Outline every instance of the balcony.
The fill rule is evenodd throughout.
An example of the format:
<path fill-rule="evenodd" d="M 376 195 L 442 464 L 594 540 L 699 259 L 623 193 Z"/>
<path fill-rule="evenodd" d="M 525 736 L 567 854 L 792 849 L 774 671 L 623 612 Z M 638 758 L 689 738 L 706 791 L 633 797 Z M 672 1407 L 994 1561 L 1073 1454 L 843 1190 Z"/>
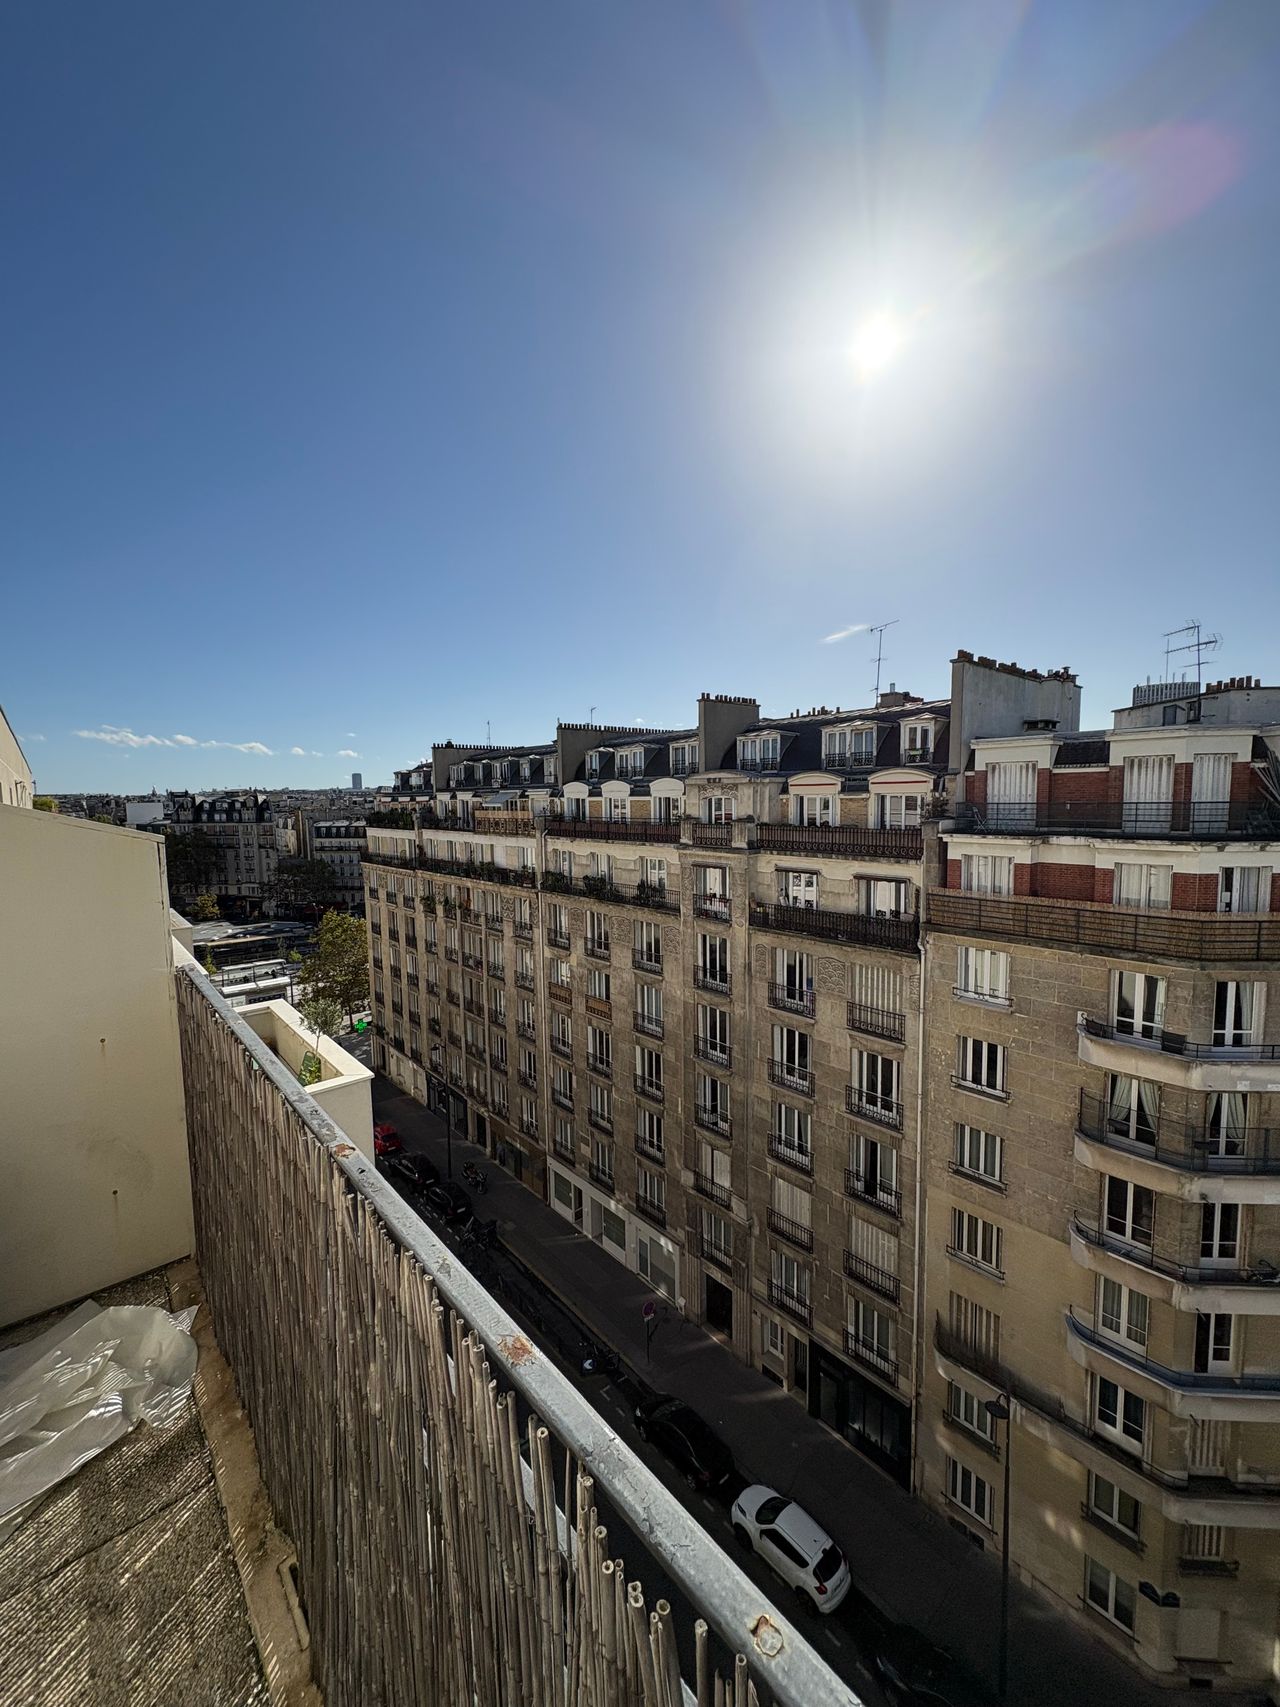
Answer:
<path fill-rule="evenodd" d="M 655 1141 L 641 1134 L 637 1134 L 634 1141 L 634 1148 L 636 1155 L 646 1160 L 661 1164 L 665 1164 L 666 1156 L 665 1149 L 661 1141 Z"/>
<path fill-rule="evenodd" d="M 801 990 L 792 985 L 769 983 L 768 994 L 769 1005 L 778 1010 L 803 1016 L 812 1019 L 816 1010 L 816 995 L 812 989 Z"/>
<path fill-rule="evenodd" d="M 531 942 L 533 938 L 533 925 L 531 921 L 523 921 L 517 920 L 513 925 L 513 935 L 517 941 Z"/>
<path fill-rule="evenodd" d="M 1223 841 L 1234 840 L 1280 841 L 1280 808 L 1262 801 L 1185 801 L 1136 803 L 1085 801 L 983 806 L 971 802 L 957 805 L 953 822 L 956 832 L 969 834 L 1024 836 L 1033 835 L 1073 835 L 1151 840 Z"/>
<path fill-rule="evenodd" d="M 695 916 L 714 920 L 726 924 L 731 921 L 731 903 L 728 897 L 715 894 L 695 893 L 693 900 L 693 912 Z"/>
<path fill-rule="evenodd" d="M 700 1035 L 695 1037 L 693 1051 L 695 1058 L 705 1061 L 727 1071 L 731 1067 L 732 1051 L 730 1046 L 705 1036 Z"/>
<path fill-rule="evenodd" d="M 1130 1389 L 1158 1404 L 1176 1416 L 1225 1421 L 1271 1422 L 1276 1399 L 1280 1398 L 1280 1371 L 1272 1370 L 1235 1374 L 1228 1372 L 1196 1372 L 1173 1368 L 1145 1355 L 1138 1347 L 1109 1338 L 1073 1308 L 1066 1316 L 1069 1349 L 1074 1360 L 1088 1370 L 1119 1380 Z"/>
<path fill-rule="evenodd" d="M 667 1215 L 665 1205 L 638 1193 L 632 1202 L 635 1212 L 651 1223 L 663 1229 L 667 1227 Z"/>
<path fill-rule="evenodd" d="M 633 968 L 638 971 L 657 976 L 661 976 L 663 969 L 663 961 L 661 953 L 655 953 L 645 950 L 633 950 L 632 960 Z"/>
<path fill-rule="evenodd" d="M 539 1128 L 536 1117 L 522 1117 L 520 1124 L 520 1129 L 524 1136 L 534 1139 L 538 1137 Z"/>
<path fill-rule="evenodd" d="M 590 958 L 607 963 L 611 960 L 611 947 L 609 938 L 593 938 L 589 937 L 584 940 L 584 953 Z"/>
<path fill-rule="evenodd" d="M 560 950 L 568 951 L 571 945 L 570 933 L 566 930 L 548 927 L 545 934 L 548 946 Z"/>
<path fill-rule="evenodd" d="M 1154 1190 L 1189 1200 L 1280 1205 L 1280 1129 L 1241 1126 L 1213 1136 L 1205 1127 L 1158 1114 L 1153 1119 L 1134 1109 L 1118 1115 L 1104 1099 L 1081 1091 L 1076 1131 L 1075 1159 L 1098 1172 L 1117 1175 Z"/>
<path fill-rule="evenodd" d="M 572 891 L 600 903 L 620 905 L 633 905 L 678 915 L 680 911 L 679 895 L 667 889 L 666 885 L 655 885 L 643 882 L 633 885 L 619 884 L 608 878 L 596 876 L 588 876 L 572 886 Z"/>
<path fill-rule="evenodd" d="M 770 1279 L 767 1293 L 768 1301 L 771 1305 L 807 1326 L 811 1325 L 812 1317 L 812 1305 L 808 1295 L 796 1292 L 779 1282 Z"/>
<path fill-rule="evenodd" d="M 1077 1214 L 1070 1221 L 1070 1242 L 1073 1257 L 1083 1268 L 1133 1284 L 1133 1268 L 1142 1271 L 1142 1290 L 1184 1312 L 1210 1311 L 1280 1317 L 1280 1268 L 1262 1258 L 1251 1267 L 1240 1267 L 1229 1261 L 1187 1264 L 1155 1251 L 1153 1245 L 1133 1241 L 1097 1225 Z"/>
<path fill-rule="evenodd" d="M 862 1119 L 896 1130 L 901 1130 L 903 1125 L 903 1105 L 877 1092 L 870 1092 L 856 1086 L 847 1086 L 846 1091 L 846 1104 L 848 1112 Z"/>
<path fill-rule="evenodd" d="M 588 1122 L 591 1127 L 603 1133 L 612 1134 L 614 1127 L 613 1117 L 594 1107 L 588 1111 Z"/>
<path fill-rule="evenodd" d="M 900 1300 L 900 1281 L 897 1274 L 876 1265 L 846 1249 L 843 1258 L 843 1271 L 846 1277 L 896 1305 Z"/>
<path fill-rule="evenodd" d="M 664 1035 L 664 1022 L 638 1010 L 633 1017 L 634 1030 L 638 1034 L 661 1040 Z"/>
<path fill-rule="evenodd" d="M 548 995 L 551 1000 L 561 1004 L 572 1004 L 572 988 L 571 984 L 552 981 L 548 986 Z M 521 980 L 517 975 L 517 985 Z M 531 979 L 528 987 L 533 987 Z"/>
<path fill-rule="evenodd" d="M 771 1207 L 767 1213 L 767 1223 L 770 1230 L 797 1248 L 809 1251 L 813 1250 L 814 1238 L 812 1227 L 792 1220 Z"/>
<path fill-rule="evenodd" d="M 523 1088 L 536 1089 L 538 1081 L 536 1071 L 525 1068 L 520 1068 L 517 1074 L 518 1082 Z"/>
<path fill-rule="evenodd" d="M 604 1078 L 611 1078 L 613 1069 L 612 1056 L 588 1052 L 586 1059 L 588 1069 L 593 1073 Z"/>
<path fill-rule="evenodd" d="M 693 846 L 726 850 L 733 847 L 733 822 L 721 823 L 707 823 L 691 818 L 684 818 L 683 823 L 687 833 L 687 839 Z"/>
<path fill-rule="evenodd" d="M 574 1099 L 570 1092 L 554 1087 L 551 1094 L 551 1099 L 554 1105 L 567 1112 L 572 1112 L 574 1105 Z"/>
<path fill-rule="evenodd" d="M 917 828 L 890 828 L 878 829 L 861 826 L 817 826 L 762 824 L 756 826 L 756 843 L 760 851 L 803 855 L 813 858 L 836 858 L 846 860 L 901 860 L 920 861 L 923 857 L 923 832 Z"/>
<path fill-rule="evenodd" d="M 870 1369 L 891 1383 L 897 1383 L 899 1369 L 898 1362 L 873 1342 L 859 1338 L 851 1329 L 846 1329 L 844 1339 L 846 1354 L 856 1362 Z"/>
<path fill-rule="evenodd" d="M 496 915 L 486 912 L 484 920 L 486 931 L 500 934 L 503 930 L 504 921 L 500 915 Z"/>
<path fill-rule="evenodd" d="M 469 1015 L 476 1018 L 482 1018 L 484 1014 L 483 1002 L 468 996 L 463 1003 L 464 1011 Z"/>
<path fill-rule="evenodd" d="M 473 825 L 477 833 L 509 836 L 530 837 L 537 833 L 533 815 L 526 812 L 477 808 L 473 815 Z"/>
<path fill-rule="evenodd" d="M 517 969 L 514 978 L 515 985 L 519 988 L 532 991 L 535 987 L 534 975 L 530 972 Z"/>
<path fill-rule="evenodd" d="M 1134 1031 L 1082 1012 L 1078 1018 L 1079 1053 L 1081 1061 L 1179 1087 L 1192 1092 L 1233 1091 L 1280 1092 L 1280 1046 L 1274 1043 L 1222 1044 L 1195 1042 L 1180 1034 L 1162 1029 L 1149 1037 L 1135 1035 Z"/>
<path fill-rule="evenodd" d="M 476 1061 L 483 1062 L 487 1060 L 486 1049 L 481 1045 L 468 1040 L 464 1049 L 468 1056 Z"/>
<path fill-rule="evenodd" d="M 915 917 L 895 919 L 779 903 L 773 904 L 752 899 L 748 919 L 754 928 L 901 952 L 915 952 L 918 942 L 918 921 Z"/>
<path fill-rule="evenodd" d="M 564 1141 L 558 1136 L 553 1140 L 552 1149 L 552 1154 L 558 1160 L 576 1168 L 578 1164 L 578 1159 L 575 1144 L 571 1141 Z"/>
<path fill-rule="evenodd" d="M 694 971 L 694 984 L 696 988 L 711 993 L 725 996 L 729 995 L 731 987 L 730 975 L 717 973 L 706 969 L 699 968 Z"/>
<path fill-rule="evenodd" d="M 768 1063 L 768 1082 L 802 1095 L 814 1096 L 815 1076 L 811 1069 L 771 1058 Z"/>
<path fill-rule="evenodd" d="M 665 1093 L 662 1080 L 648 1077 L 637 1073 L 634 1077 L 634 1088 L 637 1095 L 658 1103 L 663 1103 Z"/>
<path fill-rule="evenodd" d="M 731 1203 L 731 1191 L 730 1186 L 700 1171 L 694 1171 L 694 1188 L 697 1193 L 720 1207 L 729 1208 Z"/>
<path fill-rule="evenodd" d="M 536 1041 L 537 1037 L 537 1031 L 536 1024 L 523 1021 L 517 1022 L 516 1031 L 518 1036 L 527 1040 Z"/>
<path fill-rule="evenodd" d="M 650 820 L 612 821 L 590 818 L 569 818 L 549 814 L 541 821 L 547 836 L 558 838 L 609 840 L 622 842 L 675 843 L 679 841 L 679 826 L 674 823 L 664 823 Z"/>
<path fill-rule="evenodd" d="M 572 1040 L 553 1034 L 550 1039 L 550 1048 L 553 1053 L 565 1059 L 572 1059 L 573 1051 Z M 521 1029 L 519 1034 L 536 1036 L 536 1028 L 531 1027 L 526 1030 Z"/>
<path fill-rule="evenodd" d="M 1075 903 L 1042 898 L 1013 898 L 981 896 L 950 889 L 933 889 L 927 896 L 927 924 L 930 929 L 1100 951 L 1139 960 L 1176 960 L 1223 965 L 1280 959 L 1280 915 L 1254 916 L 1121 908 L 1104 903 Z"/>
<path fill-rule="evenodd" d="M 845 1169 L 845 1195 L 868 1204 L 896 1218 L 901 1216 L 901 1191 L 897 1188 L 886 1185 L 854 1169 Z"/>
<path fill-rule="evenodd" d="M 588 1165 L 588 1175 L 593 1183 L 612 1194 L 614 1190 L 615 1180 L 612 1166 L 593 1160 Z"/>
<path fill-rule="evenodd" d="M 767 1143 L 767 1150 L 770 1157 L 807 1175 L 813 1175 L 813 1155 L 811 1149 L 797 1147 L 776 1132 L 770 1134 Z"/>
<path fill-rule="evenodd" d="M 499 982 L 505 982 L 505 966 L 500 962 L 491 961 L 486 966 L 486 976 L 491 980 Z"/>
<path fill-rule="evenodd" d="M 728 1274 L 732 1274 L 733 1264 L 733 1256 L 732 1247 L 726 1247 L 703 1233 L 700 1235 L 699 1252 L 702 1260 Z"/>
<path fill-rule="evenodd" d="M 905 1014 L 851 1001 L 847 1005 L 847 1026 L 850 1030 L 899 1043 L 905 1041 Z"/>

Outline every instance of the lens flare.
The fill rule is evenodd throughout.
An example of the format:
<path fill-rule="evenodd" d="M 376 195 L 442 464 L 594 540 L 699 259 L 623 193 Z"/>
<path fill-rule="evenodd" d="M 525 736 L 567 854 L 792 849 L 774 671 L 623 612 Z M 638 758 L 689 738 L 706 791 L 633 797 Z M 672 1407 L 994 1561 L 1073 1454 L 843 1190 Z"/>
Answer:
<path fill-rule="evenodd" d="M 897 362 L 909 340 L 908 328 L 901 318 L 891 310 L 881 310 L 864 321 L 855 334 L 849 349 L 850 358 L 858 377 L 864 381 L 874 379 L 890 368 Z"/>

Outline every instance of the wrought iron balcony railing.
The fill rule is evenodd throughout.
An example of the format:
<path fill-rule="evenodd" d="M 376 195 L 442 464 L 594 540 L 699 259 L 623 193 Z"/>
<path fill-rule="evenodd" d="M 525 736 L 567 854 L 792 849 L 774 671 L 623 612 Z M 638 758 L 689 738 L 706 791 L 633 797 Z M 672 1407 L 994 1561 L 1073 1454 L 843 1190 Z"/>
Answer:
<path fill-rule="evenodd" d="M 918 942 L 918 920 L 914 917 L 890 918 L 779 903 L 774 904 L 752 899 L 749 911 L 750 924 L 756 928 L 903 952 L 914 952 Z"/>
<path fill-rule="evenodd" d="M 768 987 L 769 993 L 769 1005 L 779 1010 L 813 1018 L 816 1010 L 816 995 L 812 988 L 802 990 L 793 985 L 770 983 Z"/>
<path fill-rule="evenodd" d="M 1168 959 L 1229 965 L 1233 962 L 1280 960 L 1280 915 L 1260 916 L 1124 908 L 1102 903 L 1074 903 L 1045 898 L 983 896 L 952 889 L 933 889 L 927 895 L 926 920 L 928 929 L 1099 950 L 1140 960 Z"/>
<path fill-rule="evenodd" d="M 1184 1171 L 1209 1174 L 1280 1174 L 1280 1128 L 1235 1126 L 1225 1120 L 1218 1131 L 1157 1112 L 1151 1115 L 1139 1102 L 1126 1110 L 1115 1107 L 1106 1099 L 1081 1090 L 1077 1129 L 1084 1137 L 1125 1155 L 1141 1158 Z"/>
<path fill-rule="evenodd" d="M 889 1214 L 900 1218 L 902 1197 L 900 1189 L 890 1186 L 855 1169 L 845 1169 L 845 1194 L 871 1204 Z"/>
<path fill-rule="evenodd" d="M 769 1303 L 807 1326 L 812 1323 L 812 1304 L 808 1295 L 793 1290 L 780 1282 L 769 1280 L 767 1294 Z"/>
<path fill-rule="evenodd" d="M 792 1220 L 779 1211 L 771 1207 L 767 1213 L 767 1221 L 769 1229 L 798 1248 L 806 1250 L 813 1250 L 814 1238 L 812 1227 Z"/>
<path fill-rule="evenodd" d="M 903 1126 L 903 1104 L 876 1092 L 870 1092 L 856 1086 L 847 1086 L 846 1091 L 846 1103 L 848 1112 L 861 1118 L 897 1130 Z"/>
<path fill-rule="evenodd" d="M 770 1059 L 768 1063 L 768 1076 L 770 1083 L 803 1095 L 810 1096 L 814 1095 L 815 1077 L 811 1069 L 782 1060 Z"/>
<path fill-rule="evenodd" d="M 757 845 L 763 851 L 805 854 L 811 857 L 878 860 L 895 859 L 918 861 L 923 858 L 923 832 L 916 828 L 876 828 L 848 825 L 824 826 L 803 826 L 760 824 L 756 828 Z"/>
<path fill-rule="evenodd" d="M 847 1004 L 847 1025 L 849 1029 L 901 1043 L 905 1038 L 905 1014 L 898 1012 L 852 1001 Z"/>
<path fill-rule="evenodd" d="M 1280 840 L 1280 807 L 1262 800 L 1212 801 L 1181 800 L 1166 802 L 1070 801 L 983 805 L 963 802 L 955 808 L 954 827 L 967 834 L 1012 835 L 1083 835 L 1142 839 L 1223 840 Z"/>
<path fill-rule="evenodd" d="M 795 1145 L 779 1134 L 775 1132 L 770 1134 L 767 1143 L 768 1154 L 774 1159 L 808 1175 L 813 1173 L 813 1150 Z"/>

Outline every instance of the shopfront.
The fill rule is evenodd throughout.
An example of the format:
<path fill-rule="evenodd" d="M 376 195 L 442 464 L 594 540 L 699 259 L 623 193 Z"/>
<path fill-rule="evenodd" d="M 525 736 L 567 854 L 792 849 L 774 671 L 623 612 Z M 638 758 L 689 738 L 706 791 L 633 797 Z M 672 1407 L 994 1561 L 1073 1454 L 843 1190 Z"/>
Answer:
<path fill-rule="evenodd" d="M 808 1397 L 810 1414 L 815 1416 L 895 1477 L 904 1487 L 910 1485 L 911 1431 L 911 1408 L 814 1340 L 811 1344 Z"/>

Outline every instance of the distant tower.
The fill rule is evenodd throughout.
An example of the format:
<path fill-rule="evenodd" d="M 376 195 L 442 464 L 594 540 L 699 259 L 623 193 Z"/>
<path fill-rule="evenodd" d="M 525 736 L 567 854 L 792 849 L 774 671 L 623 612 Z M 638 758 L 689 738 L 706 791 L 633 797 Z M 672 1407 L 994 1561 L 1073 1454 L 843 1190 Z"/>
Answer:
<path fill-rule="evenodd" d="M 353 791 L 361 791 L 363 787 L 362 773 L 352 773 L 351 780 L 351 787 Z"/>

